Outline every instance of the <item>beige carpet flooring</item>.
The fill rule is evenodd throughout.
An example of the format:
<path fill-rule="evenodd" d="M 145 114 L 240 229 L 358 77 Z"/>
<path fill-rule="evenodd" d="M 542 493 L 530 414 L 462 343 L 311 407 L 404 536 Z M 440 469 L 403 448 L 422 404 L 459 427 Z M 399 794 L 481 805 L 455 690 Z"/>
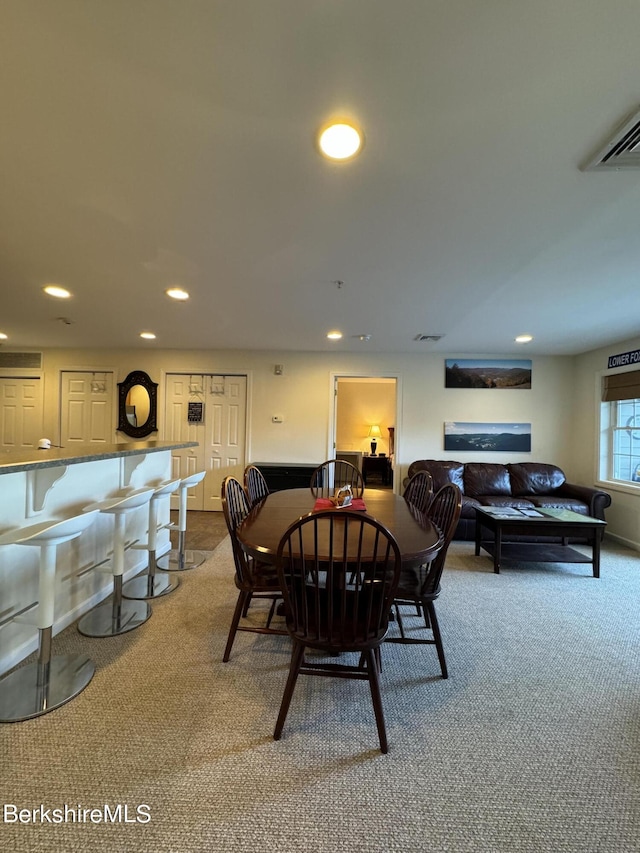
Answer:
<path fill-rule="evenodd" d="M 184 574 L 178 591 L 152 604 L 153 616 L 141 629 L 115 639 L 88 639 L 71 627 L 53 640 L 56 651 L 86 650 L 98 665 L 94 680 L 78 698 L 52 713 L 28 722 L 0 726 L 1 849 L 34 853 L 57 851 L 231 851 L 363 851 L 448 851 L 590 853 L 623 853 L 640 850 L 640 556 L 611 544 L 605 547 L 601 580 L 592 579 L 586 566 L 532 564 L 493 575 L 488 558 L 474 556 L 472 543 L 453 543 L 438 610 L 450 669 L 450 680 L 441 680 L 433 647 L 386 645 L 383 650 L 383 696 L 390 746 L 389 755 L 380 755 L 367 685 L 362 682 L 301 678 L 280 743 L 272 735 L 288 666 L 288 638 L 239 633 L 229 664 L 220 663 L 235 597 L 229 541 L 225 539 L 202 567 Z M 48 823 L 44 813 L 66 807 L 76 813 L 91 809 L 100 822 Z M 13 807 L 35 811 L 35 821 L 11 822 Z M 114 815 L 121 804 L 120 822 L 103 821 L 105 804 Z"/>

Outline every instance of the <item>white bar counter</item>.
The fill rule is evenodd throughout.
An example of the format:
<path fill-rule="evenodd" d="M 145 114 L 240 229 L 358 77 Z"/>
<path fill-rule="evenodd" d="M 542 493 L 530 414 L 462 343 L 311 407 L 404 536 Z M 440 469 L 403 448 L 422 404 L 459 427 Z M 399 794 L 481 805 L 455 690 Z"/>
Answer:
<path fill-rule="evenodd" d="M 198 446 L 195 442 L 138 441 L 104 446 L 86 445 L 70 448 L 0 452 L 0 533 L 50 519 L 58 519 L 79 514 L 89 503 L 169 479 L 172 475 L 171 450 Z M 54 636 L 112 593 L 112 583 L 108 562 L 113 542 L 113 518 L 100 515 L 81 537 L 59 547 L 56 581 Z M 35 626 L 38 589 L 38 549 L 16 545 L 0 546 L 0 675 L 36 650 L 38 639 Z M 127 522 L 127 543 L 147 540 L 148 507 L 140 507 Z M 132 548 L 127 551 L 126 581 L 147 566 L 147 551 Z M 170 549 L 169 530 L 163 529 L 158 535 L 157 556 Z M 169 522 L 169 499 L 160 503 L 158 522 L 163 525 Z"/>

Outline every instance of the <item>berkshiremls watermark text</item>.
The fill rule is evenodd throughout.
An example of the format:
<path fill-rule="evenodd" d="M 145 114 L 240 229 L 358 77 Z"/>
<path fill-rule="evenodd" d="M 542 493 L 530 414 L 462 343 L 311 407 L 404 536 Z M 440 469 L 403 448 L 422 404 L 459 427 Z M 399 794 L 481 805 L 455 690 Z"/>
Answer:
<path fill-rule="evenodd" d="M 42 804 L 36 807 L 22 808 L 16 804 L 4 803 L 2 812 L 3 824 L 82 824 L 86 823 L 101 824 L 145 824 L 151 822 L 151 807 L 146 804 L 131 805 L 127 804 L 105 804 L 100 806 L 86 807 L 81 804 L 70 805 L 66 804 L 59 807 L 48 807 Z"/>

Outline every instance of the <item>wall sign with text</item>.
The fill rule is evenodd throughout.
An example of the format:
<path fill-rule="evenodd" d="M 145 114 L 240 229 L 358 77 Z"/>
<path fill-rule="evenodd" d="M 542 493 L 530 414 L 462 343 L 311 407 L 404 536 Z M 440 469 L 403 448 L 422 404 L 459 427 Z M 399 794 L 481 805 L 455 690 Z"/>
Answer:
<path fill-rule="evenodd" d="M 204 402 L 190 401 L 188 404 L 188 423 L 202 423 L 204 418 Z"/>
<path fill-rule="evenodd" d="M 608 360 L 608 369 L 634 364 L 640 364 L 640 350 L 634 350 L 626 353 L 610 356 Z"/>

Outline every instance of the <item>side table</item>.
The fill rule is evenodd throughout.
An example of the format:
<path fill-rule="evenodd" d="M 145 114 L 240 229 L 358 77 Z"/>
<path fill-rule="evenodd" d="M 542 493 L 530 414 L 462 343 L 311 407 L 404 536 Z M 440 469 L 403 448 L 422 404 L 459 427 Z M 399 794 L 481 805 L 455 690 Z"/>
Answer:
<path fill-rule="evenodd" d="M 365 485 L 367 484 L 371 476 L 379 477 L 381 484 L 387 486 L 392 483 L 392 471 L 390 458 L 385 456 L 364 456 L 362 460 L 362 472 Z"/>

